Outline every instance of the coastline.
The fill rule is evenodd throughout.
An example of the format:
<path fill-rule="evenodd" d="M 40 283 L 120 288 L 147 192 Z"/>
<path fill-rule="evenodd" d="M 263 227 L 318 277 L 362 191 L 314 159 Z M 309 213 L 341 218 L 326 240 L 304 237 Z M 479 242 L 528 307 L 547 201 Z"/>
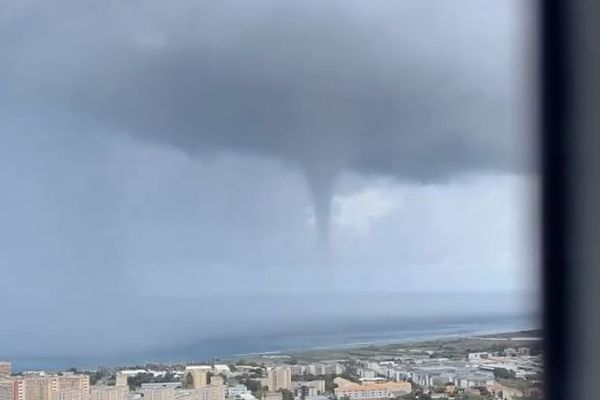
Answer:
<path fill-rule="evenodd" d="M 271 351 L 250 353 L 242 353 L 220 358 L 220 360 L 229 361 L 244 359 L 252 360 L 261 359 L 303 358 L 308 356 L 312 359 L 317 358 L 320 354 L 324 357 L 333 353 L 344 352 L 384 350 L 391 346 L 402 345 L 409 347 L 418 347 L 436 344 L 443 344 L 457 341 L 470 340 L 486 341 L 491 343 L 499 341 L 506 342 L 521 342 L 542 341 L 540 327 L 526 327 L 522 329 L 512 330 L 486 330 L 470 333 L 466 333 L 431 335 L 426 337 L 397 339 L 376 341 L 348 343 L 329 346 L 318 346 L 306 348 L 288 349 L 284 349 Z"/>
<path fill-rule="evenodd" d="M 501 341 L 505 342 L 517 341 L 513 336 L 517 335 L 529 342 L 531 336 L 540 332 L 540 328 L 529 325 L 510 329 L 484 329 L 475 331 L 452 333 L 443 333 L 404 337 L 389 338 L 361 341 L 350 341 L 343 343 L 297 347 L 282 347 L 271 350 L 225 354 L 213 357 L 198 357 L 182 355 L 178 357 L 170 357 L 166 355 L 145 356 L 133 355 L 119 359 L 100 361 L 96 360 L 92 361 L 83 357 L 71 358 L 39 358 L 35 360 L 17 359 L 15 365 L 17 370 L 35 370 L 58 371 L 73 367 L 80 369 L 91 370 L 104 366 L 110 368 L 118 368 L 136 365 L 154 364 L 159 365 L 183 365 L 193 363 L 209 363 L 219 361 L 227 362 L 241 360 L 263 361 L 273 359 L 321 360 L 347 357 L 354 354 L 366 354 L 375 353 L 390 354 L 400 346 L 404 348 L 413 348 L 427 346 L 444 346 L 451 343 L 470 341 L 475 342 L 486 342 L 489 346 Z"/>

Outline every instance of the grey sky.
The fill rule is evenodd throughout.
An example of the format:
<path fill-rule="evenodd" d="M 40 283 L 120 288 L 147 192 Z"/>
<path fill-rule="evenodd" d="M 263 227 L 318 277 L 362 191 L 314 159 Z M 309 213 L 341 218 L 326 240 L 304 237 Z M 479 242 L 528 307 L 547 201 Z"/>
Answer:
<path fill-rule="evenodd" d="M 15 317 L 26 311 L 46 322 L 44 334 L 37 331 L 37 322 L 25 321 L 0 334 L 0 354 L 40 351 L 50 345 L 57 351 L 82 351 L 93 334 L 98 349 L 152 345 L 165 336 L 185 338 L 216 334 L 224 317 L 213 311 L 217 303 L 200 301 L 191 322 L 187 307 L 155 306 L 156 314 L 138 311 L 142 302 L 181 302 L 226 296 L 297 295 L 332 292 L 493 291 L 518 292 L 535 290 L 535 188 L 529 124 L 526 10 L 516 1 L 319 1 L 89 2 L 4 1 L 0 9 L 0 156 L 0 266 L 2 274 L 0 301 L 16 304 L 7 311 Z M 315 248 L 315 239 L 328 240 L 333 262 L 323 269 Z M 490 306 L 496 310 L 515 311 L 524 305 L 513 300 Z M 238 301 L 230 303 L 225 314 L 244 320 Z M 118 329 L 136 313 L 135 333 Z M 86 313 L 75 323 L 60 306 Z M 169 317 L 169 330 L 156 321 Z"/>

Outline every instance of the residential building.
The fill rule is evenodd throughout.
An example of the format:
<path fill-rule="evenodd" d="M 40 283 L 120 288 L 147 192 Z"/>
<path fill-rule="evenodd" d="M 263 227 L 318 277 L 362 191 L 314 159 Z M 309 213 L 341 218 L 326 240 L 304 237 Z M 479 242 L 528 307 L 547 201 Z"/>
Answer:
<path fill-rule="evenodd" d="M 10 377 L 12 373 L 12 366 L 11 362 L 5 361 L 0 361 L 0 379 Z"/>
<path fill-rule="evenodd" d="M 50 377 L 38 375 L 39 376 L 27 376 L 18 382 L 18 384 L 23 384 L 24 400 L 54 400 L 52 396 L 52 381 Z"/>
<path fill-rule="evenodd" d="M 358 376 L 362 378 L 371 379 L 376 377 L 376 373 L 375 371 L 371 369 L 361 368 L 362 369 L 358 369 Z"/>
<path fill-rule="evenodd" d="M 317 375 L 340 374 L 344 372 L 344 368 L 341 364 L 337 363 L 323 363 L 311 364 L 307 365 L 303 368 L 296 367 L 294 374 L 297 374 L 297 372 L 301 371 L 308 374 Z"/>
<path fill-rule="evenodd" d="M 224 380 L 222 376 L 218 375 L 214 375 L 210 377 L 210 385 L 215 385 L 220 386 L 224 385 Z"/>
<path fill-rule="evenodd" d="M 263 393 L 262 400 L 282 400 L 283 398 L 283 396 L 281 392 L 269 391 Z"/>
<path fill-rule="evenodd" d="M 476 352 L 472 353 L 469 353 L 467 357 L 468 360 L 471 361 L 477 360 L 486 359 L 490 357 L 490 353 L 486 352 Z"/>
<path fill-rule="evenodd" d="M 240 398 L 243 395 L 250 393 L 251 395 L 251 391 L 244 385 L 241 384 L 237 385 L 228 387 L 227 393 L 227 397 L 231 399 L 234 399 L 239 396 Z"/>
<path fill-rule="evenodd" d="M 14 377 L 12 378 L 13 386 L 14 400 L 24 400 L 25 398 L 25 384 L 24 380 L 20 377 L 18 378 Z"/>
<path fill-rule="evenodd" d="M 260 383 L 261 387 L 268 387 L 268 383 L 269 379 L 265 377 L 266 378 L 257 378 L 253 379 Z"/>
<path fill-rule="evenodd" d="M 277 391 L 281 389 L 292 390 L 291 372 L 291 368 L 286 366 L 279 366 L 271 368 L 267 371 L 267 386 L 269 391 Z"/>
<path fill-rule="evenodd" d="M 91 400 L 128 400 L 129 390 L 127 386 L 91 386 Z"/>
<path fill-rule="evenodd" d="M 314 380 L 312 381 L 293 381 L 292 384 L 291 389 L 295 396 L 301 395 L 313 397 L 325 393 L 325 380 Z"/>
<path fill-rule="evenodd" d="M 208 377 L 213 367 L 204 365 L 199 366 L 187 366 L 185 370 L 185 375 L 184 386 L 187 388 L 198 389 L 204 386 L 208 385 Z"/>
<path fill-rule="evenodd" d="M 146 387 L 138 390 L 138 392 L 143 396 L 143 400 L 175 400 L 175 389 L 172 387 Z"/>
<path fill-rule="evenodd" d="M 175 390 L 175 400 L 225 400 L 227 390 L 226 386 L 222 385 L 207 385 L 201 387 L 197 389 L 181 389 Z"/>
<path fill-rule="evenodd" d="M 169 388 L 176 389 L 181 388 L 182 384 L 181 382 L 161 382 L 159 383 L 142 383 L 141 385 L 141 389 L 146 389 L 165 388 Z"/>
<path fill-rule="evenodd" d="M 375 399 L 392 398 L 409 393 L 411 392 L 412 388 L 410 382 L 393 382 L 377 383 L 359 384 L 339 377 L 334 379 L 334 383 L 338 386 L 334 390 L 337 398 L 347 397 L 353 400 Z"/>
<path fill-rule="evenodd" d="M 67 373 L 63 373 L 63 375 L 53 376 L 51 377 L 52 383 L 52 387 L 54 392 L 59 391 L 68 391 L 72 390 L 79 391 L 88 395 L 89 399 L 90 384 L 88 375 L 81 374 Z"/>
<path fill-rule="evenodd" d="M 14 400 L 14 385 L 12 380 L 8 379 L 4 379 L 0 378 L 0 400 Z"/>
<path fill-rule="evenodd" d="M 494 396 L 498 398 L 509 400 L 514 400 L 518 399 L 522 397 L 524 393 L 520 390 L 515 388 L 508 387 L 500 384 L 494 384 L 486 386 L 487 390 Z"/>
<path fill-rule="evenodd" d="M 120 387 L 127 387 L 128 385 L 128 375 L 124 374 L 120 371 L 116 373 L 116 379 L 115 386 Z"/>
<path fill-rule="evenodd" d="M 215 374 L 223 374 L 227 376 L 228 375 L 232 372 L 231 371 L 228 365 L 224 364 L 216 364 L 213 366 L 213 370 Z"/>
<path fill-rule="evenodd" d="M 61 375 L 46 375 L 42 373 L 25 375 L 21 377 L 15 377 L 11 378 L 13 385 L 13 400 L 90 400 L 90 391 L 89 378 L 87 375 L 83 375 L 68 373 Z"/>

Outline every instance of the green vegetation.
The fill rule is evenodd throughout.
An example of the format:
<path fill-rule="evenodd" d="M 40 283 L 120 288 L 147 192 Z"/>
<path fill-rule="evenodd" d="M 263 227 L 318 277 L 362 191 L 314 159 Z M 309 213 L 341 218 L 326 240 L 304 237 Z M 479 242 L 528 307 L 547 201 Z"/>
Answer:
<path fill-rule="evenodd" d="M 534 395 L 528 396 L 524 396 L 519 400 L 541 400 L 543 399 L 539 396 L 541 395 L 534 394 Z"/>
<path fill-rule="evenodd" d="M 263 368 L 258 367 L 249 371 L 249 377 L 252 378 L 260 378 L 264 377 L 264 372 L 265 372 Z"/>
<path fill-rule="evenodd" d="M 280 389 L 279 392 L 282 393 L 283 400 L 294 400 L 294 396 L 292 392 L 286 389 Z"/>
<path fill-rule="evenodd" d="M 343 378 L 356 383 L 360 383 L 360 381 L 358 373 L 356 367 L 352 365 L 348 365 L 345 370 L 340 376 Z"/>
<path fill-rule="evenodd" d="M 247 387 L 252 393 L 255 397 L 260 398 L 259 394 L 262 392 L 262 386 L 260 381 L 248 378 L 240 378 L 239 382 Z"/>
<path fill-rule="evenodd" d="M 336 386 L 333 381 L 337 375 L 333 374 L 319 375 L 315 375 L 306 373 L 302 375 L 292 375 L 292 381 L 304 381 L 325 380 L 325 392 L 329 393 L 333 393 Z"/>
<path fill-rule="evenodd" d="M 236 364 L 238 365 L 242 365 L 255 367 L 258 368 L 263 367 L 258 362 L 254 361 L 248 361 L 244 359 L 239 359 Z"/>
<path fill-rule="evenodd" d="M 516 373 L 512 370 L 507 369 L 503 368 L 494 368 L 493 372 L 496 379 L 515 379 L 516 377 Z"/>
<path fill-rule="evenodd" d="M 96 385 L 100 380 L 106 379 L 111 375 L 109 370 L 108 369 L 104 367 L 100 367 L 100 368 L 94 371 L 85 371 L 84 374 L 88 375 L 90 380 L 90 384 L 92 385 Z"/>
<path fill-rule="evenodd" d="M 425 393 L 420 389 L 416 390 L 414 390 L 410 393 L 396 397 L 394 400 L 431 400 L 431 396 L 427 393 Z"/>
<path fill-rule="evenodd" d="M 294 360 L 300 364 L 320 361 L 326 359 L 346 359 L 356 357 L 362 358 L 377 357 L 381 360 L 389 356 L 391 360 L 400 352 L 409 351 L 413 354 L 422 354 L 428 351 L 433 351 L 437 357 L 444 357 L 454 360 L 464 359 L 465 355 L 470 352 L 487 352 L 495 354 L 502 352 L 507 348 L 530 347 L 532 355 L 539 354 L 543 347 L 543 341 L 519 340 L 517 338 L 541 337 L 543 333 L 539 330 L 532 330 L 528 331 L 514 332 L 501 334 L 487 335 L 475 337 L 449 338 L 411 342 L 402 342 L 351 348 L 323 350 L 312 350 L 293 352 Z"/>
<path fill-rule="evenodd" d="M 188 372 L 185 376 L 184 383 L 184 387 L 187 388 L 192 388 L 194 383 L 193 380 L 193 376 L 189 373 Z"/>
<path fill-rule="evenodd" d="M 176 380 L 175 376 L 171 373 L 167 373 L 162 376 L 155 376 L 150 373 L 141 373 L 134 376 L 127 377 L 127 381 L 128 385 L 131 390 L 141 386 L 141 384 L 146 383 L 155 383 L 172 382 Z M 191 378 L 191 374 L 186 376 L 186 383 L 189 384 L 188 377 Z"/>
<path fill-rule="evenodd" d="M 443 386 L 437 386 L 432 389 L 434 393 L 445 393 L 446 391 L 445 387 Z"/>

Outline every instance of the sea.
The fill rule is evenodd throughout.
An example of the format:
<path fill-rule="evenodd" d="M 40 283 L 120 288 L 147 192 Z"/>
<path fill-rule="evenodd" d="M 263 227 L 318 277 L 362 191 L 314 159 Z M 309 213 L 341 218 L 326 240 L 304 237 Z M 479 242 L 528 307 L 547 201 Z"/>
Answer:
<path fill-rule="evenodd" d="M 24 357 L 14 356 L 11 359 L 14 371 L 33 370 L 59 371 L 74 367 L 81 369 L 94 369 L 100 366 L 114 367 L 119 366 L 139 366 L 151 363 L 225 362 L 232 359 L 242 359 L 264 355 L 268 356 L 313 350 L 360 347 L 378 344 L 403 343 L 433 339 L 461 337 L 539 329 L 539 318 L 534 315 L 501 315 L 495 314 L 464 317 L 453 317 L 443 318 L 437 317 L 387 318 L 383 320 L 345 320 L 338 323 L 307 325 L 299 329 L 269 333 L 252 334 L 247 330 L 241 330 L 216 337 L 199 338 L 186 344 L 169 344 L 141 351 L 110 354 L 41 357 L 29 356 Z"/>

